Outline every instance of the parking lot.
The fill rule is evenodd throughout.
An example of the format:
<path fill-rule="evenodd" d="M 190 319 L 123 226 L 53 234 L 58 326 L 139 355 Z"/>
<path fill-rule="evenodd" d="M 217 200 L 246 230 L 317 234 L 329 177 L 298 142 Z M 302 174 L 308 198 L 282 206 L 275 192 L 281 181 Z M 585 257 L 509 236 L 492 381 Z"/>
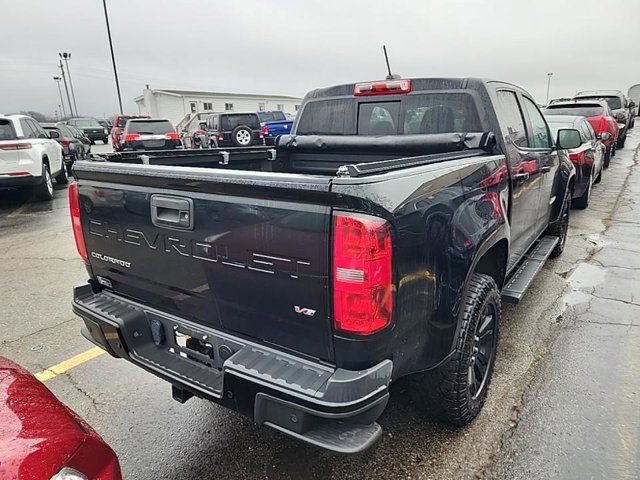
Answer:
<path fill-rule="evenodd" d="M 393 386 L 390 403 L 380 421 L 384 431 L 383 440 L 361 455 L 346 457 L 305 445 L 272 430 L 254 426 L 249 419 L 195 397 L 183 405 L 172 400 L 168 384 L 130 364 L 102 353 L 80 335 L 81 320 L 71 312 L 71 289 L 88 277 L 82 261 L 77 255 L 69 220 L 66 187 L 56 186 L 53 202 L 31 203 L 26 194 L 0 192 L 0 271 L 4 303 L 0 319 L 0 352 L 41 376 L 49 388 L 64 402 L 86 419 L 117 452 L 126 478 L 144 479 L 175 478 L 224 479 L 247 478 L 547 478 L 567 476 L 574 478 L 638 478 L 640 426 L 640 267 L 639 259 L 640 211 L 636 198 L 640 192 L 639 129 L 629 135 L 626 148 L 618 152 L 601 183 L 595 187 L 589 210 L 573 210 L 567 248 L 561 259 L 547 263 L 521 304 L 505 307 L 497 365 L 487 404 L 475 422 L 457 431 L 423 416 L 403 383 Z M 95 154 L 110 148 L 97 145 Z M 597 431 L 598 442 L 590 442 Z"/>

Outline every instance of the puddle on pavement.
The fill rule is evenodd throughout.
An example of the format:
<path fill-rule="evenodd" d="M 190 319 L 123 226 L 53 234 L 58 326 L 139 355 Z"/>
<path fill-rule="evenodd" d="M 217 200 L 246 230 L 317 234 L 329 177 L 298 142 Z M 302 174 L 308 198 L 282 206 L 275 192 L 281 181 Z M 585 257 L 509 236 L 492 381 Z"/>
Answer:
<path fill-rule="evenodd" d="M 566 308 L 572 307 L 587 302 L 591 299 L 591 295 L 583 290 L 594 288 L 605 281 L 606 269 L 598 266 L 587 263 L 580 263 L 567 279 L 572 291 L 566 295 L 563 299 Z"/>

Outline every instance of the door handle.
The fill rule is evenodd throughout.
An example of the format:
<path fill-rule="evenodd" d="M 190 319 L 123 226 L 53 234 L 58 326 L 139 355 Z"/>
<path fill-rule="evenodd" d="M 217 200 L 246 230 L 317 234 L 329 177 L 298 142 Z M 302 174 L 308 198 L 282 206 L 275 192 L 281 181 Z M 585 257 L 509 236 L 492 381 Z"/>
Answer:
<path fill-rule="evenodd" d="M 516 181 L 521 182 L 526 180 L 529 179 L 529 174 L 530 173 L 521 171 L 513 175 L 513 179 Z"/>
<path fill-rule="evenodd" d="M 547 173 L 551 171 L 551 167 L 547 165 L 540 167 L 540 172 L 543 173 Z"/>
<path fill-rule="evenodd" d="M 155 226 L 185 230 L 192 230 L 194 225 L 193 212 L 193 199 L 162 195 L 152 195 L 150 201 L 152 222 Z"/>

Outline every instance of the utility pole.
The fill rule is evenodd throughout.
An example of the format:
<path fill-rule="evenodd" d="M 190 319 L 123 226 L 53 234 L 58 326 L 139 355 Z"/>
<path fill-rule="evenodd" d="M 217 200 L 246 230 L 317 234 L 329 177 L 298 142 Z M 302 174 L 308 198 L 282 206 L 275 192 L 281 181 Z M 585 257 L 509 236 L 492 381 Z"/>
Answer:
<path fill-rule="evenodd" d="M 59 54 L 60 58 L 64 59 L 68 77 L 69 81 L 69 85 L 71 90 L 71 95 L 73 99 L 73 104 L 76 116 L 78 116 L 78 112 L 75 95 L 73 86 L 72 84 L 72 80 L 68 63 L 71 57 L 71 53 L 64 52 Z"/>
<path fill-rule="evenodd" d="M 106 0 L 103 0 L 103 4 L 109 43 L 112 61 L 117 92 L 120 111 L 120 114 L 123 114 L 122 102 L 117 71 L 116 63 L 114 53 L 110 28 Z"/>
<path fill-rule="evenodd" d="M 551 78 L 553 75 L 553 73 L 551 72 L 547 74 L 548 79 L 547 86 L 546 101 L 545 105 L 548 105 L 549 103 L 550 88 Z"/>
<path fill-rule="evenodd" d="M 60 86 L 61 77 L 55 76 L 53 78 L 56 82 L 58 87 L 61 103 L 62 113 L 63 117 L 66 117 L 66 112 L 64 106 L 64 102 L 61 90 L 61 84 Z"/>
<path fill-rule="evenodd" d="M 68 102 L 69 108 L 71 112 L 71 116 L 74 116 L 73 110 L 70 97 L 69 90 L 67 85 L 64 67 L 62 61 L 63 60 L 60 60 L 59 67 L 61 69 L 63 82 L 65 87 L 66 94 Z"/>

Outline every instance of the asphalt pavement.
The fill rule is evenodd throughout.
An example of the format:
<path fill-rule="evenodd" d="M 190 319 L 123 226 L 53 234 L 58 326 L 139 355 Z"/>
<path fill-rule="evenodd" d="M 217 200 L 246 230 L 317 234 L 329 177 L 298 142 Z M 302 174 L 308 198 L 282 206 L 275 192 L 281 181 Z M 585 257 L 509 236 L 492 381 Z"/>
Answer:
<path fill-rule="evenodd" d="M 457 430 L 425 418 L 402 383 L 393 387 L 390 403 L 380 421 L 385 435 L 371 450 L 356 456 L 338 456 L 298 442 L 211 403 L 195 398 L 183 405 L 172 400 L 169 385 L 125 361 L 99 355 L 45 381 L 47 386 L 63 401 L 85 418 L 117 450 L 126 479 L 201 479 L 412 478 L 436 479 L 463 478 L 638 478 L 640 451 L 640 255 L 640 217 L 635 198 L 640 192 L 639 142 L 640 129 L 635 129 L 593 192 L 592 205 L 585 211 L 573 210 L 567 247 L 561 259 L 548 262 L 519 306 L 505 305 L 500 345 L 493 383 L 484 410 L 471 425 Z M 79 333 L 81 322 L 71 311 L 71 288 L 86 279 L 86 271 L 75 250 L 68 214 L 66 187 L 57 187 L 52 203 L 32 203 L 26 194 L 0 192 L 0 284 L 4 306 L 0 312 L 0 354 L 17 361 L 35 374 L 93 348 Z M 109 148 L 97 145 L 96 153 Z"/>

